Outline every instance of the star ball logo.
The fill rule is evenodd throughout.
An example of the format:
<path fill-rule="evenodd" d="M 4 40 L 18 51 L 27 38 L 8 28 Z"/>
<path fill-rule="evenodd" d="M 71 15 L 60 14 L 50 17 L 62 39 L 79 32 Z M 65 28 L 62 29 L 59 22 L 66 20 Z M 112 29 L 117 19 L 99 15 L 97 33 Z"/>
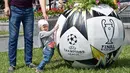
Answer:
<path fill-rule="evenodd" d="M 67 37 L 67 42 L 68 40 L 69 44 L 74 45 L 77 43 L 77 39 L 76 35 L 72 34 L 69 34 Z"/>

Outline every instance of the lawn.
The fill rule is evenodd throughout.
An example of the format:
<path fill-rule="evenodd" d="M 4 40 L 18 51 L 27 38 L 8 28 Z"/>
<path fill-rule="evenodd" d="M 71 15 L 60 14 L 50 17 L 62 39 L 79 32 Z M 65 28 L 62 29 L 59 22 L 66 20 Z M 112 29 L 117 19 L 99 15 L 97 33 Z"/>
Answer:
<path fill-rule="evenodd" d="M 9 32 L 7 31 L 0 31 L 0 35 L 9 35 Z M 23 32 L 19 32 L 19 35 L 23 35 Z"/>
<path fill-rule="evenodd" d="M 114 64 L 113 64 L 109 67 L 102 69 L 80 69 L 72 68 L 67 66 L 64 61 L 59 55 L 57 51 L 58 50 L 55 50 L 55 54 L 52 59 L 50 63 L 46 65 L 45 70 L 44 68 L 44 73 L 130 73 L 130 52 L 129 54 L 130 50 L 130 45 L 126 45 L 128 46 L 124 46 L 122 51 L 119 57 Z M 35 73 L 35 69 L 31 69 L 25 66 L 24 59 L 24 57 L 23 50 L 18 50 L 17 53 L 17 65 L 16 69 L 14 73 Z M 7 52 L 1 52 L 0 55 L 0 73 L 7 73 L 8 67 L 8 59 Z M 42 59 L 42 49 L 35 48 L 33 51 L 33 61 L 37 66 L 39 63 Z"/>
<path fill-rule="evenodd" d="M 5 35 L 10 34 L 6 31 L 0 31 L 0 35 Z"/>

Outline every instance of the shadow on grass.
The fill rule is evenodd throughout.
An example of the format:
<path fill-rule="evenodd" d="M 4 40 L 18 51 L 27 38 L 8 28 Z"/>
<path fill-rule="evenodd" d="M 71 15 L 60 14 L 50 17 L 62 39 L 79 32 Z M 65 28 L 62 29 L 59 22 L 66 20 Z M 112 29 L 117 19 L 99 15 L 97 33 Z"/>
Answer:
<path fill-rule="evenodd" d="M 24 65 L 18 66 L 20 65 L 16 66 L 16 70 L 18 70 L 27 66 L 23 64 Z"/>
<path fill-rule="evenodd" d="M 112 66 L 113 67 L 123 67 L 130 68 L 130 59 L 128 58 L 121 58 L 123 59 L 119 59 L 114 62 Z"/>
<path fill-rule="evenodd" d="M 45 68 L 45 70 L 53 70 L 57 69 L 61 67 L 67 67 L 68 66 L 64 61 L 63 59 L 56 59 L 58 60 L 54 60 L 49 63 L 53 65 L 50 66 Z"/>
<path fill-rule="evenodd" d="M 52 70 L 59 69 L 61 67 L 65 67 L 66 69 L 66 67 L 70 69 L 74 69 L 78 71 L 79 70 L 86 70 L 86 69 L 90 70 L 88 69 L 92 70 L 90 69 L 96 70 L 105 69 L 109 69 L 110 70 L 114 68 L 120 68 L 125 67 L 126 68 L 130 68 L 130 59 L 128 58 L 121 58 L 123 59 L 119 59 L 114 62 L 114 63 L 104 68 L 98 68 L 100 67 L 96 68 L 74 68 L 66 64 L 63 59 L 52 60 L 49 64 L 48 62 L 49 66 L 46 66 L 44 70 L 46 71 L 47 70 Z M 19 66 L 16 68 L 17 70 L 21 68 L 25 68 L 27 66 L 24 65 L 20 65 L 22 66 Z M 37 65 L 40 63 L 35 63 Z"/>
<path fill-rule="evenodd" d="M 68 66 L 64 63 L 60 63 L 60 64 L 54 66 L 48 67 L 47 67 L 43 70 L 52 70 L 59 69 L 60 67 L 64 67 Z"/>
<path fill-rule="evenodd" d="M 52 60 L 46 65 L 45 70 L 49 70 L 47 69 L 51 70 L 58 69 L 58 68 L 67 66 L 63 59 L 61 57 L 60 59 Z M 38 66 L 40 62 L 38 63 L 36 62 L 35 64 Z M 47 66 L 48 65 L 50 66 Z"/>
<path fill-rule="evenodd" d="M 106 67 L 100 68 L 95 68 L 96 70 L 99 69 L 107 69 L 120 68 L 124 67 L 125 68 L 130 68 L 130 59 L 128 58 L 121 58 L 123 59 L 118 59 L 114 62 Z"/>
<path fill-rule="evenodd" d="M 65 63 L 61 63 L 53 67 L 45 68 L 48 69 L 56 69 L 62 67 L 67 67 L 73 69 L 79 70 L 84 69 L 82 70 L 89 69 L 87 70 L 92 69 L 96 70 L 103 69 L 107 69 L 120 68 L 125 67 L 126 68 L 130 68 L 130 59 L 128 58 L 121 58 L 123 59 L 118 59 L 114 62 L 112 62 L 114 63 L 106 67 L 100 68 L 102 67 L 92 68 L 74 68 L 70 66 Z M 54 63 L 63 61 L 63 59 L 60 60 L 56 61 L 58 60 L 52 61 Z"/>

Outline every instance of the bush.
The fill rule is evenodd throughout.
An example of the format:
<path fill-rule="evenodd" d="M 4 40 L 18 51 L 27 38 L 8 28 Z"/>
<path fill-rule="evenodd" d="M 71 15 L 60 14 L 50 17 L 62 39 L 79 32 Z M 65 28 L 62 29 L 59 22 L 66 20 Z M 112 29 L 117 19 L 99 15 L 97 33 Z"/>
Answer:
<path fill-rule="evenodd" d="M 78 3 L 80 4 L 76 7 L 78 7 L 84 9 L 89 9 L 95 5 L 102 4 L 107 4 L 113 8 L 116 9 L 118 8 L 117 5 L 115 5 L 113 0 L 74 0 L 71 2 L 68 1 L 68 4 L 67 2 L 65 7 L 67 8 L 71 6 L 70 5 L 74 4 L 75 2 Z M 95 2 L 98 1 L 99 1 L 99 3 Z"/>
<path fill-rule="evenodd" d="M 64 10 L 62 9 L 52 8 L 51 10 L 47 10 L 47 15 L 52 17 L 55 16 L 56 16 L 63 13 Z M 35 19 L 38 19 L 44 17 L 42 16 L 42 12 L 43 11 L 39 10 L 35 12 L 34 11 L 34 15 Z"/>
<path fill-rule="evenodd" d="M 6 16 L 0 16 L 0 22 L 7 22 L 8 21 L 8 17 Z"/>

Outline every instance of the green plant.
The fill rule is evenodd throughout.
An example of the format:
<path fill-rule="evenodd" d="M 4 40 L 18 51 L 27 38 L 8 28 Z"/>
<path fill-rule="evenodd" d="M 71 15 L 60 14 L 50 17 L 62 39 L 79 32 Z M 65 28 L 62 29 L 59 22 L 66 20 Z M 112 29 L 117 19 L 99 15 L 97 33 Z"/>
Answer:
<path fill-rule="evenodd" d="M 72 2 L 68 3 L 67 3 L 65 7 L 68 8 L 69 6 L 75 4 L 73 3 L 78 3 L 80 5 L 76 6 L 82 9 L 89 9 L 94 6 L 96 5 L 103 4 L 107 4 L 112 7 L 112 8 L 117 9 L 117 5 L 114 4 L 113 0 L 73 0 Z M 95 2 L 98 1 L 99 1 L 99 3 Z"/>
<path fill-rule="evenodd" d="M 0 31 L 0 35 L 4 35 L 9 34 L 8 31 Z"/>
<path fill-rule="evenodd" d="M 72 0 L 68 0 L 65 4 L 65 9 L 69 9 L 73 8 L 74 2 Z"/>
<path fill-rule="evenodd" d="M 116 5 L 115 5 L 113 0 L 99 0 L 101 4 L 107 4 L 113 8 L 116 9 L 119 7 Z"/>
<path fill-rule="evenodd" d="M 43 17 L 42 16 L 42 12 L 36 12 L 35 11 L 34 16 L 35 19 Z"/>
<path fill-rule="evenodd" d="M 55 16 L 59 14 L 62 14 L 64 10 L 62 9 L 52 8 L 51 10 L 47 10 L 47 15 L 51 16 Z M 43 17 L 42 16 L 42 11 L 40 9 L 38 12 L 37 10 L 34 14 L 35 19 Z"/>
<path fill-rule="evenodd" d="M 4 16 L 1 16 L 0 19 L 0 21 L 5 22 L 8 20 L 8 17 Z"/>
<path fill-rule="evenodd" d="M 51 10 L 47 10 L 47 14 L 50 15 L 55 15 L 63 13 L 63 9 L 53 8 Z"/>
<path fill-rule="evenodd" d="M 1 30 L 0 33 L 0 35 L 9 35 L 9 31 Z M 19 35 L 23 35 L 24 34 L 22 30 L 21 32 L 20 30 Z"/>

